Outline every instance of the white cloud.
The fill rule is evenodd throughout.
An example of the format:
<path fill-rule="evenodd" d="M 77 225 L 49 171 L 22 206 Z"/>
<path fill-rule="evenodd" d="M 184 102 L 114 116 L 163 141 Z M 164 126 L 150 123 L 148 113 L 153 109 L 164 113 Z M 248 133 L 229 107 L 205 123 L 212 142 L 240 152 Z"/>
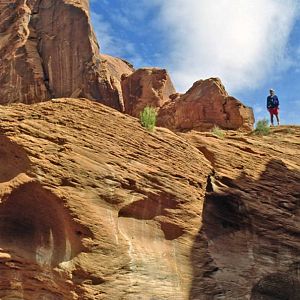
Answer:
<path fill-rule="evenodd" d="M 286 55 L 286 47 L 290 33 L 296 18 L 297 0 L 220 0 L 216 1 L 206 0 L 178 0 L 168 1 L 160 0 L 160 13 L 158 20 L 158 26 L 163 27 L 171 49 L 168 63 L 174 82 L 179 90 L 183 91 L 190 87 L 193 82 L 201 78 L 216 76 L 221 78 L 230 92 L 235 92 L 243 88 L 255 88 L 264 83 L 269 76 L 289 66 L 290 62 Z"/>

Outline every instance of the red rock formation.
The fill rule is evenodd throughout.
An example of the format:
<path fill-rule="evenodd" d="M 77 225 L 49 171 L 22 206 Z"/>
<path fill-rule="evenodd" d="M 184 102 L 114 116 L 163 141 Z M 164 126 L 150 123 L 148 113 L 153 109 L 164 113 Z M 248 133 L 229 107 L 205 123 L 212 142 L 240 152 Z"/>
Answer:
<path fill-rule="evenodd" d="M 32 103 L 60 97 L 84 97 L 95 100 L 139 118 L 140 111 L 147 105 L 160 108 L 164 105 L 158 116 L 158 125 L 175 130 L 185 130 L 194 129 L 207 130 L 217 125 L 225 129 L 251 128 L 254 120 L 252 111 L 233 98 L 229 97 L 220 81 L 216 79 L 198 81 L 186 94 L 179 96 L 176 92 L 166 70 L 153 68 L 147 68 L 138 70 L 132 74 L 133 70 L 132 66 L 123 60 L 106 55 L 99 55 L 99 47 L 90 23 L 88 1 L 84 0 L 29 1 L 17 0 L 10 2 L 0 0 L 1 9 L 0 22 L 0 53 L 1 57 L 0 66 L 0 104 L 16 102 Z"/>
<path fill-rule="evenodd" d="M 154 135 L 144 130 L 136 119 L 91 101 L 58 99 L 28 106 L 23 105 L 1 106 L 0 165 L 0 283 L 0 297 L 20 298 L 28 300 L 53 299 L 136 299 L 141 298 L 186 299 L 193 270 L 190 264 L 189 254 L 192 246 L 192 238 L 198 231 L 206 181 L 210 168 L 203 155 L 181 138 L 166 129 L 158 129 Z"/>
<path fill-rule="evenodd" d="M 138 118 L 140 113 L 146 106 L 161 107 L 165 103 L 170 100 L 169 96 L 175 93 L 175 89 L 167 72 L 165 69 L 151 68 L 144 68 L 136 71 L 122 81 L 122 87 L 126 114 L 127 113 Z"/>
<path fill-rule="evenodd" d="M 99 48 L 90 23 L 87 0 L 61 0 L 51 1 L 45 0 L 39 1 L 33 0 L 29 1 L 17 0 L 10 2 L 0 0 L 1 7 L 0 24 L 0 53 L 1 57 L 0 68 L 0 99 L 1 104 L 16 102 L 32 103 L 58 97 L 85 97 L 99 101 L 114 108 L 121 109 L 122 101 L 119 97 L 120 92 L 119 81 L 121 75 L 110 74 L 105 62 L 99 55 Z M 131 73 L 131 67 L 121 60 L 114 59 L 114 64 L 118 64 L 122 70 L 127 74 Z"/>
<path fill-rule="evenodd" d="M 210 79 L 197 81 L 189 91 L 174 101 L 166 104 L 160 109 L 158 117 L 158 125 L 169 128 L 173 130 L 187 130 L 196 129 L 201 131 L 210 129 L 215 125 L 216 125 L 224 129 L 251 129 L 254 123 L 254 118 L 252 109 L 243 105 L 241 102 L 234 98 L 229 96 L 220 80 L 216 78 L 212 78 Z"/>
<path fill-rule="evenodd" d="M 299 294 L 299 233 L 300 127 L 272 128 L 270 136 L 260 137 L 239 132 L 228 132 L 222 140 L 211 133 L 191 132 L 177 135 L 164 128 L 159 128 L 153 133 L 146 132 L 136 119 L 94 102 L 81 99 L 58 99 L 25 107 L 21 104 L 0 107 L 0 201 L 0 298 L 33 299 L 187 299 L 283 299 L 283 295 L 295 300 Z"/>

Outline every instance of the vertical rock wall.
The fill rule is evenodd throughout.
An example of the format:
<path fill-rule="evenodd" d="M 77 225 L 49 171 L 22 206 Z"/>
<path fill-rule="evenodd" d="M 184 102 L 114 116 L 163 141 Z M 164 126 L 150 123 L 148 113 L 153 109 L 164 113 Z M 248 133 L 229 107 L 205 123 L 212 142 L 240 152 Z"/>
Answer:
<path fill-rule="evenodd" d="M 58 0 L 18 0 L 11 2 L 0 0 L 1 13 L 0 18 L 0 53 L 1 57 L 0 66 L 0 103 L 4 104 L 16 102 L 33 103 L 57 97 L 84 97 L 98 101 L 117 109 L 122 109 L 122 100 L 120 96 L 120 80 L 121 74 L 112 75 L 104 60 L 99 54 L 99 47 L 90 22 L 88 1 Z M 116 58 L 114 62 L 120 65 L 119 70 L 127 74 L 132 73 L 132 68 L 122 60 Z"/>

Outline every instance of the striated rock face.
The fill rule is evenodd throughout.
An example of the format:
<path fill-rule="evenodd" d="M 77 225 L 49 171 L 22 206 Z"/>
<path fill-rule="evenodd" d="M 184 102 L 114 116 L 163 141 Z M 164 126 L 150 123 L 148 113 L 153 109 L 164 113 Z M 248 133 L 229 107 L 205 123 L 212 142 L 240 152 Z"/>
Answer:
<path fill-rule="evenodd" d="M 30 38 L 30 33 L 29 26 L 31 15 L 31 9 L 22 1 L 5 1 L 1 0 L 0 3 L 0 54 L 1 58 L 0 63 L 0 83 L 1 87 L 0 94 L 1 104 L 13 102 L 22 102 L 29 103 L 47 99 L 51 96 L 48 89 L 45 84 L 44 72 L 42 67 L 41 58 L 38 52 L 37 45 L 37 38 Z"/>
<path fill-rule="evenodd" d="M 7 299 L 166 299 L 297 299 L 299 294 L 300 162 L 300 127 L 275 128 L 269 137 L 259 137 L 241 133 L 228 133 L 222 140 L 210 133 L 192 132 L 176 135 L 167 129 L 159 128 L 153 133 L 146 132 L 136 120 L 100 104 L 82 99 L 59 99 L 28 106 L 22 104 L 0 107 L 0 201 L 0 299 Z"/>
<path fill-rule="evenodd" d="M 151 68 L 142 68 L 144 69 L 139 69 L 129 76 L 122 81 L 122 87 L 126 114 L 127 113 L 138 118 L 140 113 L 146 106 L 161 107 L 165 103 L 170 100 L 169 96 L 177 92 L 176 91 L 168 74 L 165 69 Z"/>
<path fill-rule="evenodd" d="M 166 129 L 159 129 L 153 134 L 144 130 L 135 118 L 129 117 L 100 104 L 82 99 L 74 100 L 58 99 L 54 101 L 26 106 L 20 104 L 0 107 L 0 166 L 0 299 L 24 299 L 28 300 L 55 299 L 187 299 L 193 274 L 190 256 L 193 242 L 201 223 L 201 214 L 207 177 L 211 169 L 203 154 L 183 139 Z"/>
<path fill-rule="evenodd" d="M 120 96 L 120 75 L 115 73 L 120 70 L 115 69 L 112 75 L 110 71 L 111 67 L 99 55 L 99 48 L 90 23 L 87 0 L 76 1 L 72 0 L 36 0 L 26 1 L 22 0 L 8 1 L 0 0 L 1 11 L 0 18 L 0 53 L 1 57 L 0 68 L 0 99 L 1 104 L 16 102 L 32 103 L 58 97 L 86 97 L 103 103 L 117 109 L 122 109 L 122 100 Z M 114 59 L 113 65 L 119 65 L 121 70 L 128 74 L 132 72 L 131 67 L 123 61 Z"/>
<path fill-rule="evenodd" d="M 202 131 L 210 129 L 215 125 L 216 125 L 224 129 L 252 129 L 254 122 L 254 117 L 252 109 L 243 105 L 240 101 L 230 96 L 229 96 L 221 82 L 218 78 L 209 78 L 211 79 L 197 81 L 189 91 L 175 100 L 165 105 L 160 109 L 158 117 L 158 125 L 166 127 L 175 130 L 187 130 L 196 129 Z"/>

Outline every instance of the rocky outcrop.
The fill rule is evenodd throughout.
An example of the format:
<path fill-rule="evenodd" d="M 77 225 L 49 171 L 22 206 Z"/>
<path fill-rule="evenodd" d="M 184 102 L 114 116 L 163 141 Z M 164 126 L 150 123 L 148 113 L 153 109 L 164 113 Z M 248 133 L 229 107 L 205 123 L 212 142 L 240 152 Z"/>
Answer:
<path fill-rule="evenodd" d="M 241 129 L 252 129 L 254 122 L 254 117 L 252 109 L 244 105 L 239 101 L 233 97 L 229 96 L 220 80 L 217 78 L 212 78 L 205 80 L 200 80 L 194 83 L 193 87 L 184 94 L 175 100 L 168 103 L 159 110 L 158 119 L 158 125 L 166 127 L 173 130 L 189 130 L 194 129 L 202 131 L 208 130 L 212 128 L 216 125 L 224 129 L 230 129 L 234 130 Z"/>
<path fill-rule="evenodd" d="M 153 68 L 142 68 L 144 69 L 139 69 L 129 76 L 125 78 L 122 82 L 122 88 L 125 107 L 125 112 L 133 116 L 138 117 L 141 111 L 147 106 L 158 108 L 170 100 L 169 96 L 177 92 L 176 91 L 168 74 L 165 69 Z"/>
<path fill-rule="evenodd" d="M 136 119 L 94 102 L 81 99 L 59 99 L 28 106 L 20 104 L 0 107 L 0 201 L 0 298 L 31 299 L 180 299 L 280 299 L 289 294 L 289 299 L 296 299 L 299 294 L 299 229 L 300 127 L 273 128 L 270 136 L 260 137 L 239 132 L 229 132 L 221 139 L 211 133 L 192 132 L 176 135 L 167 129 L 159 128 L 153 133 L 145 132 Z"/>
<path fill-rule="evenodd" d="M 147 106 L 157 108 L 158 114 L 158 126 L 166 127 L 172 130 L 179 131 L 195 130 L 206 131 L 218 126 L 224 129 L 233 129 L 231 130 L 243 129 L 252 130 L 254 122 L 254 117 L 252 109 L 244 105 L 238 100 L 228 95 L 221 81 L 217 78 L 212 78 L 205 80 L 200 80 L 194 83 L 193 87 L 184 94 L 177 93 L 166 70 L 154 68 L 144 68 L 136 71 L 122 80 L 122 89 L 125 108 L 125 112 L 138 118 L 141 111 Z"/>
<path fill-rule="evenodd" d="M 122 109 L 122 98 L 120 98 L 120 80 L 121 74 L 117 74 L 117 68 L 111 73 L 111 64 L 107 66 L 107 59 L 102 59 L 99 55 L 99 47 L 91 26 L 88 10 L 88 1 L 62 0 L 49 1 L 45 0 L 38 1 L 34 0 L 30 1 L 18 0 L 8 2 L 0 0 L 1 7 L 0 24 L 0 53 L 1 57 L 0 68 L 0 102 L 3 104 L 17 102 L 32 103 L 58 97 L 86 97 L 103 103 L 117 109 Z M 114 59 L 112 65 L 120 65 L 120 70 L 128 74 L 132 72 L 131 67 L 121 60 Z"/>
<path fill-rule="evenodd" d="M 99 53 L 99 47 L 90 22 L 88 0 L 77 1 L 73 0 L 32 0 L 28 1 L 20 0 L 8 1 L 0 0 L 0 53 L 1 57 L 0 66 L 0 104 L 19 102 L 30 104 L 53 98 L 66 97 L 78 98 L 83 97 L 97 101 L 138 118 L 145 105 L 160 108 L 158 119 L 158 124 L 173 130 L 188 130 L 192 129 L 205 130 L 217 125 L 225 129 L 251 128 L 254 122 L 253 112 L 237 100 L 229 96 L 218 79 L 200 80 L 184 95 L 177 94 L 166 70 L 155 68 L 148 68 L 140 69 L 134 72 L 133 66 L 121 59 Z"/>

